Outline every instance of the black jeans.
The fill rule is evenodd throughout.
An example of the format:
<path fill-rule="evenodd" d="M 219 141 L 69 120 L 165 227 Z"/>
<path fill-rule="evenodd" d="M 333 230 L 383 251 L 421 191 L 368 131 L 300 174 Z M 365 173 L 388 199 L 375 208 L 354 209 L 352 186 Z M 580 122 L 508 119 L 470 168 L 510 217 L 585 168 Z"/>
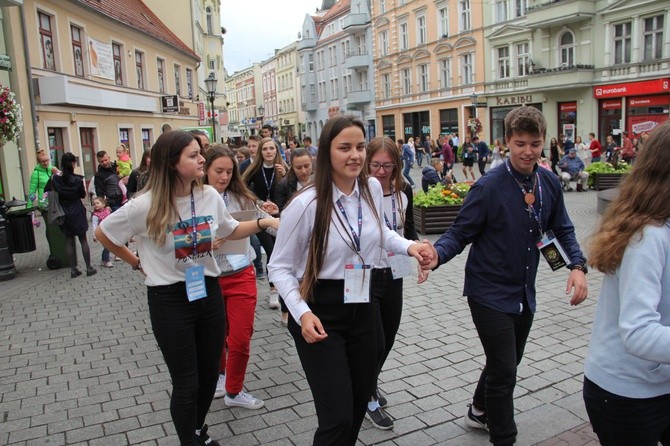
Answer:
<path fill-rule="evenodd" d="M 516 440 L 517 430 L 514 418 L 513 394 L 516 382 L 517 367 L 522 358 L 526 342 L 533 320 L 533 314 L 525 303 L 523 313 L 517 314 L 503 313 L 485 306 L 468 297 L 472 318 L 485 353 L 486 361 L 473 397 L 473 405 L 478 409 L 486 412 L 491 444 L 497 445 L 512 445 Z"/>
<path fill-rule="evenodd" d="M 483 157 L 485 158 L 479 158 L 478 161 L 478 166 L 480 174 L 484 176 L 487 162 L 487 157 Z"/>
<path fill-rule="evenodd" d="M 195 445 L 195 430 L 202 427 L 214 395 L 217 382 L 225 329 L 225 313 L 221 292 L 217 278 L 206 277 L 207 297 L 192 302 L 188 302 L 184 281 L 172 285 L 148 287 L 148 301 L 153 332 L 170 373 L 173 385 L 170 408 L 171 414 L 181 445 Z"/>
<path fill-rule="evenodd" d="M 401 321 L 403 302 L 403 279 L 393 279 L 392 275 L 391 268 L 385 268 L 383 269 L 372 269 L 371 284 L 371 301 L 375 314 L 375 320 L 377 343 L 377 355 L 378 365 L 376 381 L 376 386 L 378 386 L 378 377 L 389 354 L 393 346 Z"/>
<path fill-rule="evenodd" d="M 606 391 L 585 377 L 583 389 L 583 395 L 587 412 L 593 429 L 603 446 L 626 446 L 630 445 L 643 446 L 656 446 L 659 442 L 663 445 L 670 445 L 670 394 L 651 398 L 637 399 L 620 396 Z"/>
<path fill-rule="evenodd" d="M 327 335 L 326 339 L 309 345 L 301 335 L 301 328 L 293 318 L 289 318 L 289 330 L 294 339 L 298 354 L 313 396 L 318 420 L 318 426 L 314 436 L 313 446 L 354 446 L 364 417 L 368 399 L 374 387 L 377 366 L 374 312 L 371 304 L 343 304 L 344 280 L 319 280 L 316 287 L 314 301 L 309 303 L 310 309 L 320 320 Z"/>

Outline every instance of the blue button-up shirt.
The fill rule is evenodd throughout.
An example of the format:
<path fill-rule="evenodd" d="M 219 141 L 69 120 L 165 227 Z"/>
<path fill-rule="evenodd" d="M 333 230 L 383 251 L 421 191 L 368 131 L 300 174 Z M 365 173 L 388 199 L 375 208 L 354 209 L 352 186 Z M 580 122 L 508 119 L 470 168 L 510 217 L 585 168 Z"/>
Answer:
<path fill-rule="evenodd" d="M 582 160 L 577 156 L 571 157 L 567 153 L 559 162 L 558 167 L 563 171 L 569 173 L 570 177 L 575 177 L 578 173 L 584 171 L 584 164 Z"/>
<path fill-rule="evenodd" d="M 551 171 L 537 167 L 532 177 L 527 177 L 514 170 L 508 161 L 509 171 L 505 165 L 490 170 L 473 185 L 453 225 L 435 244 L 441 265 L 463 251 L 468 244 L 472 244 L 465 267 L 464 295 L 486 306 L 505 313 L 521 313 L 525 301 L 534 313 L 536 306 L 536 294 L 535 283 L 540 254 L 536 244 L 542 233 L 551 229 L 569 258 L 568 264 L 584 264 L 585 260 L 575 236 L 574 227 L 567 213 L 559 181 Z M 516 180 L 530 185 L 538 174 L 538 181 L 535 192 L 536 198 L 533 206 L 541 224 L 542 229 L 524 201 L 524 194 Z"/>

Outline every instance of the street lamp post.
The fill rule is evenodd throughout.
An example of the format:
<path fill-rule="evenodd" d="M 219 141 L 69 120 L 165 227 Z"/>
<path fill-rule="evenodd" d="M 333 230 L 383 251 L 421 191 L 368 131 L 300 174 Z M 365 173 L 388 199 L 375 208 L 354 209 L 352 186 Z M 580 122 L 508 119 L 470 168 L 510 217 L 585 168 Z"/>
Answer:
<path fill-rule="evenodd" d="M 260 120 L 261 128 L 263 125 L 263 120 L 264 116 L 265 108 L 262 104 L 257 107 L 258 117 Z"/>
<path fill-rule="evenodd" d="M 210 72 L 209 77 L 205 81 L 206 86 L 207 90 L 207 97 L 210 104 L 211 122 L 212 130 L 213 142 L 217 142 L 215 122 L 214 109 L 214 103 L 216 96 L 217 79 L 215 76 L 214 72 Z"/>
<path fill-rule="evenodd" d="M 474 92 L 470 95 L 472 106 L 472 117 L 476 119 L 477 117 L 477 101 L 478 97 L 476 93 Z"/>

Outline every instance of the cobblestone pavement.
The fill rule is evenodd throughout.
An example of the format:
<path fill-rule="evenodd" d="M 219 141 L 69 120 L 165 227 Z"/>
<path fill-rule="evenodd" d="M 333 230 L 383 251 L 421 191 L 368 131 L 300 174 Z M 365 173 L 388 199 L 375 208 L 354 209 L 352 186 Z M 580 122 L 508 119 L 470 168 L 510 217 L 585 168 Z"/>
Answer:
<path fill-rule="evenodd" d="M 118 262 L 112 269 L 100 268 L 97 276 L 70 279 L 67 269 L 50 270 L 44 265 L 49 251 L 43 226 L 36 230 L 37 252 L 15 255 L 17 277 L 0 285 L 0 445 L 178 445 L 169 412 L 169 376 L 151 332 L 144 289 L 140 275 Z M 381 387 L 389 399 L 388 413 L 396 420 L 392 431 L 379 431 L 365 421 L 359 437 L 359 445 L 487 445 L 488 437 L 484 432 L 467 430 L 461 422 L 482 367 L 483 355 L 462 291 L 465 252 L 430 275 L 428 282 L 418 287 L 414 279 L 406 280 L 404 313 L 397 341 L 381 376 Z M 589 273 L 590 298 L 579 307 L 570 307 L 565 291 L 567 271 L 553 272 L 543 263 L 538 272 L 538 310 L 518 376 L 515 403 L 519 445 L 598 445 L 590 428 L 581 397 L 583 359 L 587 351 L 594 308 L 602 276 L 599 272 Z M 259 298 L 251 358 L 245 383 L 246 390 L 265 400 L 265 407 L 256 411 L 225 407 L 222 399 L 215 400 L 207 420 L 212 436 L 227 445 L 309 445 L 317 422 L 310 393 L 289 334 L 279 322 L 279 314 L 267 306 L 268 281 L 259 281 Z M 567 205 L 581 242 L 592 232 L 596 219 L 596 192 L 566 194 Z M 91 242 L 94 260 L 99 264 L 100 246 Z M 418 179 L 421 173 L 415 168 L 411 174 Z"/>

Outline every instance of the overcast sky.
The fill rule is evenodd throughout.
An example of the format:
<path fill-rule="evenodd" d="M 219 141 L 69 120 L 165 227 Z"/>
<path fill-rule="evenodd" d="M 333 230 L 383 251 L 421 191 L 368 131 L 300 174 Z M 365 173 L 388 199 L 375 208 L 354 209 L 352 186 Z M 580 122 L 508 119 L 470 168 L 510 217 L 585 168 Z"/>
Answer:
<path fill-rule="evenodd" d="M 224 62 L 229 74 L 248 67 L 254 62 L 259 62 L 268 58 L 274 54 L 274 49 L 279 49 L 297 40 L 297 34 L 301 31 L 306 13 L 312 14 L 322 5 L 322 0 L 223 0 L 221 4 L 221 13 L 222 25 L 227 31 L 224 37 Z"/>

